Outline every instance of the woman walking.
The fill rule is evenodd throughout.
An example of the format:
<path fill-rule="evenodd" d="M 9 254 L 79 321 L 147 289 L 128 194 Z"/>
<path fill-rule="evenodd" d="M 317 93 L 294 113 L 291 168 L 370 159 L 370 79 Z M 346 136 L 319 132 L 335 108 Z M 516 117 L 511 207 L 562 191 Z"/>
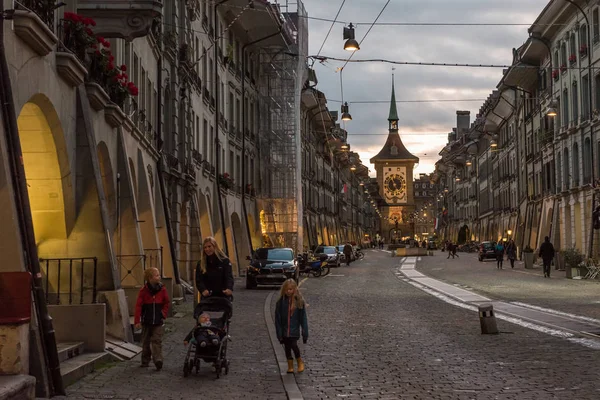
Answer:
<path fill-rule="evenodd" d="M 514 240 L 511 239 L 508 244 L 506 248 L 507 259 L 510 261 L 511 266 L 514 270 L 514 264 L 516 257 L 516 246 Z"/>
<path fill-rule="evenodd" d="M 231 262 L 221 250 L 213 237 L 206 237 L 203 242 L 203 250 L 201 258 L 196 267 L 196 288 L 203 298 L 210 296 L 225 297 L 231 298 L 234 284 Z"/>

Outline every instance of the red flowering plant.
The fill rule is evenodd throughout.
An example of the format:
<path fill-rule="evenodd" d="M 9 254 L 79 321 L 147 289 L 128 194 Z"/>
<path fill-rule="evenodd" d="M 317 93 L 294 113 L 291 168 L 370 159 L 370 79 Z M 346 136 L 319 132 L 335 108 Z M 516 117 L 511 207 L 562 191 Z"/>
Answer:
<path fill-rule="evenodd" d="M 557 79 L 558 79 L 559 75 L 559 71 L 558 69 L 554 69 L 552 72 L 552 78 Z"/>
<path fill-rule="evenodd" d="M 110 49 L 110 43 L 104 38 L 98 35 L 97 40 L 97 44 L 90 46 L 95 50 L 92 56 L 92 61 L 89 72 L 90 79 L 101 85 L 107 92 L 112 102 L 122 107 L 129 96 L 137 96 L 139 91 L 135 84 L 129 80 L 126 65 L 115 66 L 115 58 Z"/>
<path fill-rule="evenodd" d="M 86 50 L 97 42 L 95 35 L 91 28 L 97 24 L 93 19 L 85 17 L 75 13 L 65 11 L 61 26 L 62 32 L 62 42 L 64 46 L 75 54 L 80 60 L 85 61 Z"/>
<path fill-rule="evenodd" d="M 232 189 L 234 185 L 234 181 L 232 177 L 227 173 L 226 172 L 220 175 L 219 175 L 218 179 L 219 185 L 225 189 Z"/>
<path fill-rule="evenodd" d="M 579 49 L 579 52 L 582 57 L 587 55 L 588 51 L 588 48 L 586 44 L 582 44 Z"/>
<path fill-rule="evenodd" d="M 569 57 L 569 61 L 570 63 L 574 63 L 577 59 L 576 55 L 575 54 L 571 54 Z"/>

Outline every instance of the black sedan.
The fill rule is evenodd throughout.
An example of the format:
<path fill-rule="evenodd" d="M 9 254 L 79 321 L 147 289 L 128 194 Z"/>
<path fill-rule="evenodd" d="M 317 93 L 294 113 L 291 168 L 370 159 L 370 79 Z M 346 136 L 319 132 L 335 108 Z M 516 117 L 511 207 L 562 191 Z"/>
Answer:
<path fill-rule="evenodd" d="M 294 255 L 294 251 L 290 248 L 259 248 L 254 253 L 253 257 L 248 257 L 250 264 L 247 268 L 246 279 L 246 288 L 251 289 L 257 287 L 257 285 L 279 285 L 289 278 L 295 278 L 296 270 L 296 265 Z"/>
<path fill-rule="evenodd" d="M 487 259 L 495 259 L 496 257 L 495 246 L 495 242 L 485 241 L 486 242 L 482 242 L 479 246 L 479 252 L 478 257 L 480 262 L 482 262 Z"/>
<path fill-rule="evenodd" d="M 326 262 L 332 267 L 341 267 L 341 254 L 337 247 L 333 246 L 319 246 L 315 249 L 314 254 L 315 258 L 320 259 L 323 254 L 327 256 Z"/>

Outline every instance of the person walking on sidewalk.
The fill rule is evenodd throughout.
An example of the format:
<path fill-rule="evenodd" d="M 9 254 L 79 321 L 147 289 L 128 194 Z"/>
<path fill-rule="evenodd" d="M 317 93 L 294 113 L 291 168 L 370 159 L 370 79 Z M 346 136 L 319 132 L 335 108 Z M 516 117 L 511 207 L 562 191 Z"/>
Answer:
<path fill-rule="evenodd" d="M 219 247 L 216 241 L 213 237 L 208 237 L 203 240 L 203 251 L 201 257 L 196 266 L 196 288 L 203 298 L 210 296 L 231 298 L 234 286 L 234 280 L 231 263 L 225 254 Z"/>
<path fill-rule="evenodd" d="M 162 344 L 162 340 L 164 331 L 163 327 L 164 321 L 167 317 L 170 304 L 169 296 L 164 285 L 160 282 L 161 278 L 158 268 L 151 267 L 145 270 L 144 275 L 146 283 L 139 292 L 136 303 L 134 321 L 136 329 L 142 328 L 142 354 L 141 367 L 148 367 L 152 357 L 157 371 L 161 370 L 163 365 Z"/>
<path fill-rule="evenodd" d="M 540 247 L 539 256 L 542 258 L 543 262 L 544 277 L 550 278 L 551 264 L 555 254 L 555 250 L 547 235 L 544 242 Z"/>
<path fill-rule="evenodd" d="M 495 249 L 496 256 L 497 262 L 497 269 L 502 269 L 503 265 L 503 260 L 505 251 L 505 247 L 501 241 L 499 241 L 496 246 Z"/>
<path fill-rule="evenodd" d="M 300 330 L 302 334 L 303 343 L 306 344 L 308 337 L 308 325 L 306 309 L 306 304 L 300 292 L 294 279 L 288 279 L 282 284 L 280 292 L 280 298 L 277 300 L 275 308 L 275 321 L 277 338 L 284 347 L 288 365 L 287 373 L 293 373 L 294 369 L 292 353 L 292 350 L 297 362 L 297 373 L 303 372 L 305 368 L 297 342 L 300 337 Z"/>
<path fill-rule="evenodd" d="M 506 250 L 507 258 L 510 262 L 511 266 L 511 268 L 514 268 L 514 264 L 516 257 L 516 244 L 515 246 L 514 240 L 511 239 L 508 243 Z"/>
<path fill-rule="evenodd" d="M 353 251 L 352 245 L 348 242 L 347 242 L 343 248 L 343 252 L 347 267 L 348 266 L 349 266 L 351 262 L 351 259 Z"/>

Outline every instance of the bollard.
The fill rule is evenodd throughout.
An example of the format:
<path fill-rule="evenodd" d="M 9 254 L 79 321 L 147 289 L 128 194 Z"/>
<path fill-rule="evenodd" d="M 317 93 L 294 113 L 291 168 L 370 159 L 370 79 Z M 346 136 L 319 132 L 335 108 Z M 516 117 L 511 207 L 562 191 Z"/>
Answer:
<path fill-rule="evenodd" d="M 498 334 L 499 332 L 497 327 L 496 320 L 493 309 L 493 307 L 490 303 L 485 305 L 481 305 L 478 307 L 479 311 L 480 322 L 481 328 L 481 334 Z"/>

